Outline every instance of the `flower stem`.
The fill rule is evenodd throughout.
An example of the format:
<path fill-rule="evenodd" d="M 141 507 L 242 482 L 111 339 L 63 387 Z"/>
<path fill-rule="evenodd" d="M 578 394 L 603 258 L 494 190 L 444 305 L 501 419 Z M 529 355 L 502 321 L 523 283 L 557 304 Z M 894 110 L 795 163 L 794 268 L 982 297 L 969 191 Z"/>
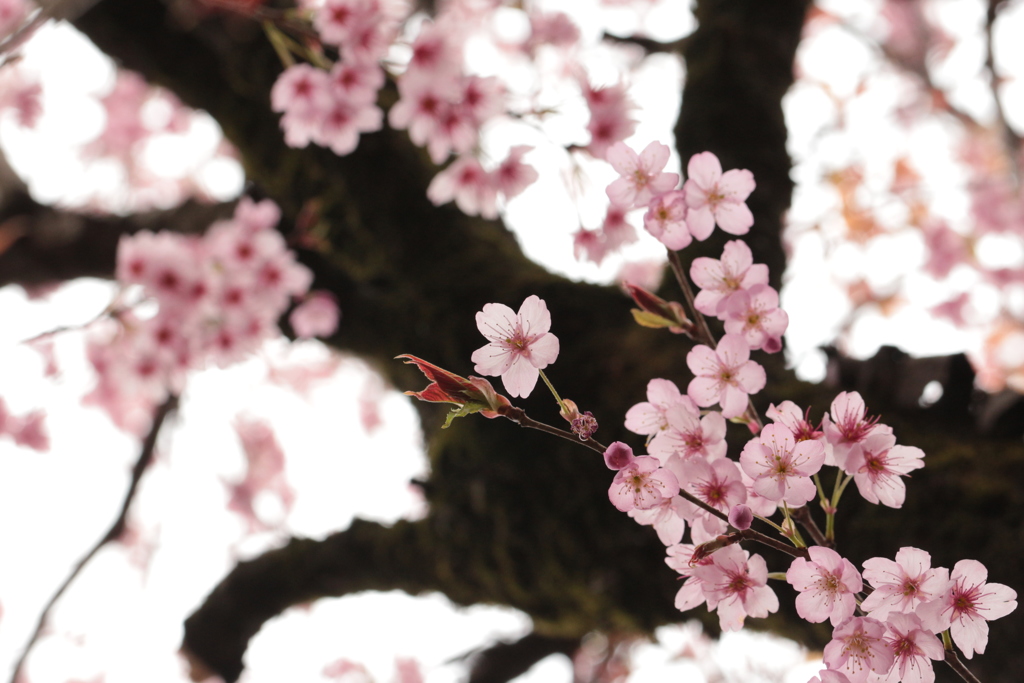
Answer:
<path fill-rule="evenodd" d="M 539 375 L 553 395 L 557 402 L 562 413 L 565 414 L 569 412 L 566 407 L 563 401 L 546 375 L 542 370 L 538 369 Z"/>
<path fill-rule="evenodd" d="M 792 511 L 793 519 L 806 529 L 815 543 L 820 546 L 828 547 L 832 547 L 832 543 L 823 534 L 811 515 L 809 508 L 805 505 Z"/>

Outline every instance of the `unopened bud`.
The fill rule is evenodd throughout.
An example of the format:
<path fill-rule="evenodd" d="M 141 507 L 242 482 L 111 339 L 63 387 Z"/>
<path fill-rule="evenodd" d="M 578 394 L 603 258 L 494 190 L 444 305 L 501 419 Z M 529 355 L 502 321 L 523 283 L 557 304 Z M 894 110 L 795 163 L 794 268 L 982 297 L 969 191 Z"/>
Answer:
<path fill-rule="evenodd" d="M 750 528 L 753 520 L 753 511 L 746 505 L 740 504 L 732 507 L 729 513 L 729 523 L 735 528 L 742 531 Z"/>
<path fill-rule="evenodd" d="M 635 458 L 631 448 L 623 442 L 617 441 L 609 445 L 604 454 L 604 460 L 609 469 L 616 470 L 620 470 L 626 467 L 635 460 Z"/>

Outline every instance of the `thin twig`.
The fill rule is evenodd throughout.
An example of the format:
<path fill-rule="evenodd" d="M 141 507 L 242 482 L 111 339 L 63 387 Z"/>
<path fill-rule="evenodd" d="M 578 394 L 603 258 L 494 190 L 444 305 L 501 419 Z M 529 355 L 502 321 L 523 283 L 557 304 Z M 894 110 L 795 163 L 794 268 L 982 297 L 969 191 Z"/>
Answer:
<path fill-rule="evenodd" d="M 1022 151 L 1022 139 L 1013 129 L 1007 119 L 999 89 L 1001 79 L 996 69 L 995 63 L 993 41 L 993 28 L 1000 9 L 1005 4 L 1005 0 L 989 0 L 986 17 L 985 32 L 986 52 L 985 65 L 989 75 L 989 85 L 995 106 L 997 121 L 1002 130 L 1008 154 L 1018 186 L 1022 180 L 1021 175 L 1020 159 Z"/>
<path fill-rule="evenodd" d="M 689 35 L 671 42 L 665 42 L 641 36 L 618 36 L 604 31 L 602 36 L 602 40 L 615 43 L 636 45 L 642 48 L 648 55 L 658 53 L 677 54 L 681 55 L 691 39 Z"/>
<path fill-rule="evenodd" d="M 45 629 L 50 613 L 57 602 L 81 571 L 104 545 L 118 539 L 126 528 L 129 509 L 137 492 L 139 482 L 153 460 L 158 434 L 166 418 L 178 406 L 178 397 L 172 394 L 154 413 L 152 425 L 142 444 L 140 454 L 132 470 L 130 484 L 121 507 L 120 513 L 104 536 L 94 544 L 75 566 L 47 603 L 41 613 L 35 628 L 16 663 L 10 679 L 10 683 L 17 683 L 21 677 L 21 671 L 28 656 Z"/>
<path fill-rule="evenodd" d="M 951 649 L 946 649 L 944 662 L 951 668 L 965 681 L 969 683 L 981 683 L 979 679 L 970 672 L 959 658 L 955 650 Z"/>
<path fill-rule="evenodd" d="M 809 508 L 806 505 L 791 511 L 792 518 L 800 524 L 810 535 L 817 545 L 830 548 L 834 547 L 834 543 L 828 540 L 816 523 L 811 515 Z"/>
<path fill-rule="evenodd" d="M 566 439 L 574 443 L 582 445 L 602 454 L 607 450 L 606 446 L 591 438 L 584 440 L 579 439 L 574 433 L 529 418 L 523 410 L 519 408 L 505 409 L 502 415 L 523 427 L 534 429 Z"/>

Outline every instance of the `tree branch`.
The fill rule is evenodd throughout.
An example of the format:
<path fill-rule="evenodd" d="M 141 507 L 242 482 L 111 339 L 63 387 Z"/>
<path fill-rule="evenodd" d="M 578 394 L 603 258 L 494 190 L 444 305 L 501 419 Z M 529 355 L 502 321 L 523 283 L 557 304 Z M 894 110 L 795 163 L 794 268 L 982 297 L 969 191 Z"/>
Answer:
<path fill-rule="evenodd" d="M 45 606 L 30 637 L 16 663 L 9 682 L 16 683 L 20 680 L 25 661 L 45 628 L 51 611 L 57 602 L 84 568 L 103 546 L 120 538 L 125 529 L 130 508 L 137 492 L 139 482 L 153 460 L 158 436 L 167 417 L 178 407 L 178 397 L 171 395 L 154 413 L 152 425 L 149 432 L 143 440 L 139 456 L 133 468 L 129 485 L 118 516 L 108 530 L 88 551 L 74 567 L 68 576 L 51 597 Z"/>

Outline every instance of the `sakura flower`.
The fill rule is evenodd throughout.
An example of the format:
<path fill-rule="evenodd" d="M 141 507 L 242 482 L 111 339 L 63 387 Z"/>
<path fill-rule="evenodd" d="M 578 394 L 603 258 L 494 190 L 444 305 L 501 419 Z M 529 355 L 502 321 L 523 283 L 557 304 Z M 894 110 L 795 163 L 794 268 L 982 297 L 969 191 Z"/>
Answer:
<path fill-rule="evenodd" d="M 648 205 L 648 209 L 644 216 L 644 226 L 647 231 L 670 249 L 677 250 L 682 249 L 691 243 L 692 239 L 685 220 L 687 208 L 682 190 L 674 190 L 653 198 Z"/>
<path fill-rule="evenodd" d="M 930 568 L 931 556 L 925 551 L 911 547 L 903 547 L 897 553 L 894 561 L 876 556 L 863 562 L 863 577 L 875 590 L 862 602 L 862 609 L 875 619 L 883 619 L 891 612 L 909 613 L 915 611 L 918 606 L 938 598 L 948 585 L 949 573 L 947 568 Z"/>
<path fill-rule="evenodd" d="M 675 384 L 667 379 L 656 378 L 649 381 L 647 388 L 647 401 L 633 406 L 626 412 L 625 427 L 635 433 L 645 435 L 651 438 L 668 428 L 667 411 L 673 405 L 692 401 L 683 395 Z"/>
<path fill-rule="evenodd" d="M 744 201 L 755 188 L 753 173 L 744 169 L 734 169 L 723 174 L 719 159 L 712 152 L 704 152 L 691 157 L 687 169 L 688 179 L 684 186 L 689 212 L 687 218 L 693 233 L 698 239 L 705 239 L 716 223 L 726 232 L 736 235 L 746 234 L 754 221 L 753 216 Z"/>
<path fill-rule="evenodd" d="M 534 148 L 532 146 L 518 145 L 511 148 L 507 157 L 493 173 L 493 181 L 497 191 L 503 194 L 506 200 L 513 198 L 538 179 L 539 175 L 535 169 L 522 161 L 522 157 Z"/>
<path fill-rule="evenodd" d="M 810 440 L 797 442 L 792 432 L 782 425 L 773 423 L 764 427 L 759 435 L 748 442 L 741 453 L 740 462 L 746 474 L 754 479 L 753 489 L 760 495 L 771 500 L 784 502 L 791 506 L 800 506 L 815 498 L 817 489 L 810 477 L 819 471 L 824 461 L 824 448 L 820 442 Z"/>
<path fill-rule="evenodd" d="M 764 559 L 758 555 L 751 556 L 738 545 L 729 545 L 711 555 L 712 561 L 710 565 L 698 566 L 693 569 L 693 574 L 703 582 L 703 590 L 710 610 L 717 609 L 722 630 L 732 631 L 741 629 L 746 616 L 763 618 L 778 610 L 779 604 L 777 596 L 767 585 L 767 569 Z"/>
<path fill-rule="evenodd" d="M 853 615 L 857 606 L 855 595 L 863 588 L 861 577 L 852 563 L 831 549 L 819 546 L 809 547 L 810 560 L 798 557 L 792 563 L 785 578 L 799 593 L 795 604 L 800 617 L 812 623 L 819 623 L 828 618 L 834 627 Z"/>
<path fill-rule="evenodd" d="M 620 142 L 609 148 L 606 159 L 621 176 L 607 187 L 606 191 L 612 203 L 626 208 L 641 207 L 650 203 L 653 198 L 674 188 L 679 180 L 678 174 L 661 172 L 669 158 L 670 150 L 666 145 L 652 141 L 639 155 L 624 143 Z"/>
<path fill-rule="evenodd" d="M 328 337 L 337 329 L 340 315 L 334 296 L 326 292 L 317 292 L 312 294 L 290 313 L 289 320 L 298 338 Z"/>
<path fill-rule="evenodd" d="M 739 468 L 734 461 L 727 458 L 721 458 L 711 462 L 698 458 L 683 460 L 674 458 L 666 463 L 666 468 L 673 472 L 681 484 L 681 488 L 710 506 L 724 513 L 728 513 L 733 506 L 746 502 L 746 490 L 742 482 Z M 686 515 L 692 526 L 691 533 L 695 542 L 703 543 L 726 531 L 726 525 L 724 521 L 692 503 L 688 503 Z"/>
<path fill-rule="evenodd" d="M 592 138 L 586 149 L 596 158 L 604 159 L 613 145 L 633 134 L 638 123 L 630 115 L 636 107 L 635 103 L 630 99 L 625 85 L 621 83 L 601 88 L 593 88 L 584 78 L 580 78 L 580 83 L 591 117 L 586 127 Z"/>
<path fill-rule="evenodd" d="M 845 674 L 851 683 L 865 683 L 870 672 L 881 675 L 887 674 L 894 661 L 894 654 L 884 639 L 886 629 L 883 623 L 868 617 L 851 617 L 833 631 L 833 640 L 824 647 L 823 660 L 829 668 Z"/>
<path fill-rule="evenodd" d="M 705 315 L 720 316 L 732 297 L 739 291 L 749 289 L 758 284 L 768 284 L 768 267 L 763 264 L 754 264 L 751 250 L 743 241 L 733 240 L 726 243 L 720 260 L 703 257 L 695 258 L 690 269 L 690 277 L 701 290 L 695 298 L 695 307 Z"/>
<path fill-rule="evenodd" d="M 986 583 L 987 570 L 983 564 L 975 560 L 961 560 L 955 565 L 944 593 L 940 598 L 919 608 L 918 613 L 927 627 L 935 633 L 949 628 L 953 640 L 969 660 L 974 653 L 983 654 L 987 645 L 989 628 L 987 622 L 1005 616 L 1017 608 L 1017 593 L 1006 585 L 995 583 Z"/>
<path fill-rule="evenodd" d="M 935 635 L 923 627 L 920 619 L 915 614 L 891 613 L 886 623 L 887 631 L 885 641 L 894 654 L 894 662 L 888 676 L 884 679 L 886 683 L 934 683 L 935 676 L 931 660 L 944 660 L 945 655 L 943 645 Z"/>
<path fill-rule="evenodd" d="M 913 470 L 924 467 L 922 460 L 925 454 L 920 448 L 895 445 L 895 437 L 890 433 L 880 432 L 867 437 L 860 446 L 846 461 L 845 469 L 854 475 L 854 480 L 861 495 L 870 502 L 896 508 L 902 507 L 906 493 L 906 487 L 901 478 Z"/>
<path fill-rule="evenodd" d="M 461 211 L 467 215 L 480 215 L 491 220 L 497 216 L 496 191 L 489 175 L 475 158 L 468 156 L 462 156 L 435 177 L 427 188 L 427 197 L 436 205 L 441 205 L 453 199 Z"/>
<path fill-rule="evenodd" d="M 774 422 L 783 425 L 792 432 L 797 441 L 810 440 L 824 441 L 824 434 L 809 421 L 809 410 L 805 413 L 800 411 L 799 407 L 791 401 L 787 400 L 776 406 L 771 403 L 765 415 Z"/>
<path fill-rule="evenodd" d="M 613 505 L 621 511 L 626 512 L 634 508 L 648 509 L 675 495 L 679 490 L 678 481 L 673 473 L 661 467 L 657 459 L 649 456 L 639 456 L 617 472 L 609 489 L 609 498 Z"/>
<path fill-rule="evenodd" d="M 748 396 L 761 390 L 767 381 L 763 367 L 749 359 L 750 350 L 743 338 L 736 335 L 726 334 L 720 341 L 716 350 L 704 345 L 695 346 L 687 355 L 687 365 L 696 376 L 689 384 L 687 394 L 702 408 L 718 403 L 722 406 L 722 417 L 731 418 L 743 415 L 747 405 Z"/>
<path fill-rule="evenodd" d="M 862 442 L 870 435 L 876 433 L 891 433 L 891 427 L 878 423 L 878 417 L 867 418 L 865 403 L 858 392 L 842 392 L 833 401 L 830 414 L 826 413 L 822 422 L 822 428 L 831 447 L 831 456 L 825 463 L 845 468 L 849 455 L 859 450 Z M 847 473 L 853 473 L 848 468 Z"/>
<path fill-rule="evenodd" d="M 726 333 L 742 335 L 751 349 L 761 349 L 769 353 L 775 353 L 782 349 L 781 338 L 788 325 L 788 314 L 778 307 L 779 300 L 777 292 L 770 286 L 759 283 L 748 290 L 740 290 L 720 309 L 725 321 Z"/>
<path fill-rule="evenodd" d="M 696 457 L 711 461 L 726 455 L 727 445 L 725 441 L 726 423 L 720 412 L 711 410 L 701 418 L 699 410 L 689 397 L 683 396 L 687 400 L 671 406 L 667 410 L 665 416 L 668 422 L 668 429 L 658 433 L 648 447 L 652 455 L 662 458 L 675 455 L 685 460 Z"/>
<path fill-rule="evenodd" d="M 551 321 L 545 302 L 535 295 L 530 295 L 524 302 L 517 313 L 501 303 L 488 303 L 476 316 L 477 328 L 489 340 L 488 344 L 474 352 L 472 356 L 476 371 L 487 376 L 501 376 L 506 389 L 512 397 L 526 398 L 532 391 L 539 376 L 539 371 L 555 361 L 559 351 L 559 339 L 549 332 Z"/>

